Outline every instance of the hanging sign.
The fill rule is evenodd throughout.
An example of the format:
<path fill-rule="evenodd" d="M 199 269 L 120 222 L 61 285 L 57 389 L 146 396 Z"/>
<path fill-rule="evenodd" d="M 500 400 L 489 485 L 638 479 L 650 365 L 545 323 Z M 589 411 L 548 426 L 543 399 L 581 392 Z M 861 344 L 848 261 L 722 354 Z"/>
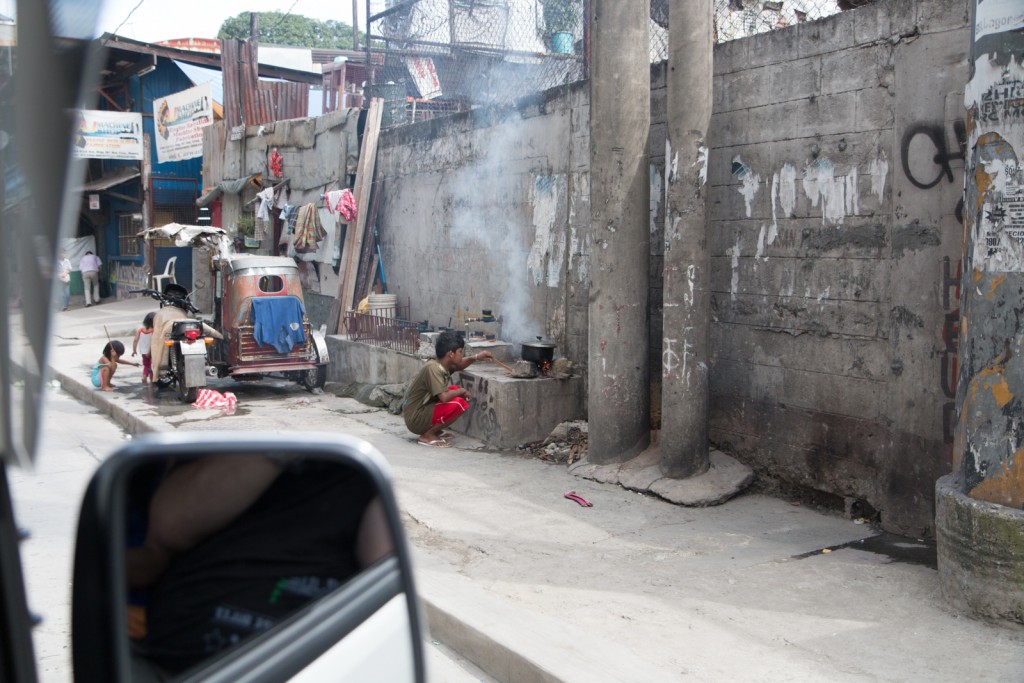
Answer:
<path fill-rule="evenodd" d="M 165 97 L 155 99 L 153 103 L 153 113 L 157 158 L 158 163 L 183 160 L 202 156 L 202 130 L 213 122 L 213 113 L 210 83 L 206 83 Z"/>
<path fill-rule="evenodd" d="M 101 110 L 76 110 L 77 125 L 75 126 L 73 152 L 75 158 L 94 159 L 114 159 L 143 160 L 142 122 L 142 113 L 105 111 Z"/>
<path fill-rule="evenodd" d="M 439 97 L 442 92 L 435 65 L 432 59 L 428 57 L 408 57 L 406 61 L 407 68 L 419 92 L 422 99 L 429 100 Z"/>

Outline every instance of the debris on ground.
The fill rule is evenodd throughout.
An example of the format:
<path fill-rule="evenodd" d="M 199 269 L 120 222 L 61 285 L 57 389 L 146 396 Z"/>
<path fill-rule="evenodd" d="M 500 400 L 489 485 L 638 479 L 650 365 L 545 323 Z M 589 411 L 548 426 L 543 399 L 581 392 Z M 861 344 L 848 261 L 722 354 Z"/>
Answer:
<path fill-rule="evenodd" d="M 382 385 L 358 383 L 353 382 L 345 384 L 334 384 L 329 387 L 330 391 L 341 398 L 353 398 L 366 405 L 377 408 L 383 408 L 393 415 L 401 414 L 407 383 Z"/>
<path fill-rule="evenodd" d="M 583 458 L 587 454 L 588 438 L 588 423 L 584 420 L 562 422 L 542 441 L 525 444 L 519 447 L 519 451 L 545 461 L 552 462 L 571 464 Z"/>

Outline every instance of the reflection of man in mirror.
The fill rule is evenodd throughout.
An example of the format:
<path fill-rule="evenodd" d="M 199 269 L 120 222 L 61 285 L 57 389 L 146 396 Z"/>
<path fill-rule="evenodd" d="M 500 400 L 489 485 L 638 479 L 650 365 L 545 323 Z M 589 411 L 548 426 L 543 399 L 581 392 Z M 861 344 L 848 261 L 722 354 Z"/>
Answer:
<path fill-rule="evenodd" d="M 159 482 L 149 501 L 147 525 L 143 545 L 127 550 L 126 565 L 129 588 L 145 594 L 144 618 L 137 613 L 129 619 L 137 651 L 145 659 L 134 663 L 152 680 L 161 680 L 160 670 L 174 675 L 271 627 L 296 610 L 336 589 L 364 568 L 393 551 L 385 515 L 372 483 L 359 473 L 337 463 L 302 461 L 283 464 L 261 456 L 225 455 L 199 459 L 173 469 Z"/>

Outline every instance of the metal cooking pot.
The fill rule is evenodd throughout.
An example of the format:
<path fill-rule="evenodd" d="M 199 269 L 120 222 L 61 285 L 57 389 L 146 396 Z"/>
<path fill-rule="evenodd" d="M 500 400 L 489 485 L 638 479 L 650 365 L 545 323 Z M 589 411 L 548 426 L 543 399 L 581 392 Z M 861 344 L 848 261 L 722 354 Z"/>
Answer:
<path fill-rule="evenodd" d="M 521 356 L 523 360 L 530 361 L 537 364 L 550 363 L 553 359 L 554 351 L 556 347 L 554 343 L 542 341 L 538 336 L 537 341 L 523 342 L 521 346 Z"/>

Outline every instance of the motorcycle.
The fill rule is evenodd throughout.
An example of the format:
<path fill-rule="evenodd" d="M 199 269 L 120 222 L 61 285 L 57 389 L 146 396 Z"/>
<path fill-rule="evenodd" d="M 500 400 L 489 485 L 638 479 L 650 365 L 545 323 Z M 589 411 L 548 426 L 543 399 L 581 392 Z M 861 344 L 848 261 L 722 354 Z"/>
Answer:
<path fill-rule="evenodd" d="M 160 303 L 160 309 L 154 318 L 154 339 L 151 351 L 153 364 L 155 385 L 160 388 L 175 386 L 181 402 L 190 403 L 196 400 L 199 389 L 207 385 L 208 346 L 223 338 L 221 334 L 198 318 L 200 312 L 188 299 L 187 288 L 174 283 L 168 283 L 162 292 L 151 289 L 132 290 L 131 292 L 151 297 Z"/>
<path fill-rule="evenodd" d="M 326 382 L 330 359 L 326 340 L 322 332 L 313 328 L 306 313 L 299 271 L 293 258 L 234 253 L 223 229 L 206 226 L 190 226 L 173 223 L 139 233 L 146 239 L 172 240 L 176 245 L 210 250 L 210 271 L 196 270 L 195 277 L 208 285 L 213 294 L 211 324 L 202 323 L 183 286 L 170 283 L 175 289 L 170 300 L 153 296 L 172 310 L 179 310 L 181 324 L 177 339 L 173 328 L 166 332 L 171 351 L 167 365 L 171 383 L 176 384 L 182 400 L 194 401 L 192 390 L 205 385 L 206 377 L 230 378 L 236 381 L 257 381 L 267 377 L 281 378 L 299 383 L 310 392 L 321 390 Z M 198 377 L 198 358 L 202 354 L 206 376 Z M 155 339 L 160 340 L 162 329 L 155 328 Z"/>

